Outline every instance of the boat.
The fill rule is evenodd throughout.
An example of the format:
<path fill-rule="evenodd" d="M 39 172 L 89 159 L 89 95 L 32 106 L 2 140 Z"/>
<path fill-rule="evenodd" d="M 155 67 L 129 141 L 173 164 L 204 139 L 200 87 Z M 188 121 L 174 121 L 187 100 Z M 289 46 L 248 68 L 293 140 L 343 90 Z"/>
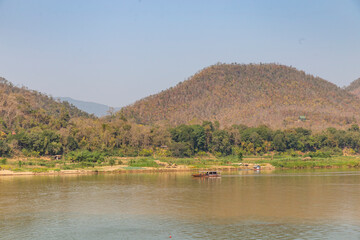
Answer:
<path fill-rule="evenodd" d="M 221 177 L 221 175 L 219 171 L 200 171 L 199 173 L 193 174 L 191 175 L 194 177 L 201 177 L 205 178 L 214 177 Z"/>
<path fill-rule="evenodd" d="M 254 165 L 253 170 L 257 171 L 261 170 L 261 166 L 259 165 L 256 166 L 255 167 Z"/>

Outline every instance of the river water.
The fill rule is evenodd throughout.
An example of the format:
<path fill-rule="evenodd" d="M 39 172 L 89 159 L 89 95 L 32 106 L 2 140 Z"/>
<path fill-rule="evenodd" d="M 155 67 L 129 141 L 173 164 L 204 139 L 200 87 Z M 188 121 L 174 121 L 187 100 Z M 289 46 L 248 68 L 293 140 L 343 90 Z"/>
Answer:
<path fill-rule="evenodd" d="M 192 178 L 190 173 L 120 174 L 97 175 L 0 177 L 0 239 L 170 239 L 245 239 L 360 239 L 360 171 L 350 170 L 317 170 L 315 171 L 290 171 L 258 172 L 251 171 L 223 172 L 223 177 L 216 179 L 200 179 Z"/>

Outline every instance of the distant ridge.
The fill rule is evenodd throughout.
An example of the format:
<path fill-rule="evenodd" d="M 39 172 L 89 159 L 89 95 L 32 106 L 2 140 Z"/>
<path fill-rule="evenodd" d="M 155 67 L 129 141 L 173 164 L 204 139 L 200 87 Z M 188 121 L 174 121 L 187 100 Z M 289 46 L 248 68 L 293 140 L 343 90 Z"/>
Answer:
<path fill-rule="evenodd" d="M 111 107 L 106 105 L 97 103 L 84 101 L 78 100 L 68 97 L 58 97 L 59 100 L 68 102 L 71 104 L 72 104 L 78 108 L 90 114 L 94 114 L 95 116 L 100 117 L 108 115 L 109 111 Z M 114 108 L 114 111 L 116 111 L 120 110 L 120 108 Z"/>
<path fill-rule="evenodd" d="M 358 121 L 360 117 L 360 101 L 345 90 L 323 79 L 307 74 L 292 67 L 275 64 L 251 64 L 247 65 L 233 64 L 217 64 L 204 69 L 188 79 L 171 88 L 140 100 L 122 109 L 121 112 L 125 117 L 130 118 L 141 124 L 151 124 L 165 121 L 172 124 L 181 124 L 196 120 L 209 120 L 218 121 L 224 126 L 229 126 L 233 124 L 243 124 L 251 126 L 265 124 L 273 128 L 306 127 L 313 129 L 322 129 L 332 126 L 337 127 L 346 126 Z"/>

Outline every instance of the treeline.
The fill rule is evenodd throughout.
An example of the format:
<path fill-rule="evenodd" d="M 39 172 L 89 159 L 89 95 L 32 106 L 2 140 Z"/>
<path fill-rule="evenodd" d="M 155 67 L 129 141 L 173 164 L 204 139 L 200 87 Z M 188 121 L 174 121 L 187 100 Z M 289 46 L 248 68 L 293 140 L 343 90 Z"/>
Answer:
<path fill-rule="evenodd" d="M 308 129 L 302 128 L 296 128 L 284 130 L 275 130 L 263 125 L 256 127 L 248 127 L 244 125 L 235 125 L 225 128 L 221 128 L 219 122 L 205 121 L 201 124 L 171 126 L 167 125 L 146 126 L 131 122 L 121 115 L 100 119 L 90 118 L 66 118 L 67 114 L 63 114 L 61 125 L 44 125 L 26 128 L 9 129 L 0 118 L 0 157 L 20 155 L 31 157 L 50 155 L 62 155 L 66 154 L 77 161 L 90 155 L 96 161 L 99 152 L 115 156 L 146 156 L 167 157 L 220 156 L 236 155 L 240 157 L 244 155 L 259 155 L 279 153 L 287 153 L 293 155 L 305 153 L 312 155 L 326 156 L 345 153 L 351 154 L 360 153 L 360 133 L 359 126 L 354 124 L 347 130 L 339 130 L 331 127 L 317 134 Z"/>
<path fill-rule="evenodd" d="M 209 152 L 216 156 L 237 155 L 262 155 L 276 152 L 280 153 L 287 152 L 288 154 L 295 155 L 302 153 L 308 153 L 313 156 L 317 155 L 326 156 L 343 153 L 343 150 L 347 154 L 352 154 L 359 153 L 360 149 L 360 133 L 358 124 L 354 124 L 346 131 L 333 128 L 329 128 L 322 132 L 313 134 L 311 130 L 303 128 L 297 128 L 285 130 L 273 130 L 264 125 L 257 127 L 248 127 L 244 125 L 234 125 L 230 128 L 220 129 L 219 124 L 206 121 L 201 125 L 182 125 L 170 129 L 172 144 L 170 148 L 173 155 L 182 156 L 192 156 L 200 153 L 200 155 Z"/>

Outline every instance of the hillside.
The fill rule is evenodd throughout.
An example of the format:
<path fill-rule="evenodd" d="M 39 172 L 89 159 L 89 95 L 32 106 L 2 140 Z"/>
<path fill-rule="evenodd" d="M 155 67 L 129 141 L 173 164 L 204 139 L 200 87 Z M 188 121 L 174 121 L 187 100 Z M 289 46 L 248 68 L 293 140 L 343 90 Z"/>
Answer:
<path fill-rule="evenodd" d="M 40 125 L 47 125 L 51 124 L 55 125 L 60 123 L 61 118 L 65 118 L 67 120 L 74 117 L 89 117 L 90 115 L 80 110 L 74 106 L 68 103 L 63 103 L 56 101 L 51 97 L 33 90 L 30 90 L 24 87 L 20 88 L 15 86 L 3 78 L 0 78 L 0 120 L 2 124 L 1 128 L 13 129 L 18 128 L 28 128 Z"/>
<path fill-rule="evenodd" d="M 353 94 L 359 98 L 360 98 L 360 78 L 352 82 L 349 86 L 345 88 L 345 90 L 351 93 L 352 94 Z"/>
<path fill-rule="evenodd" d="M 65 101 L 77 107 L 77 108 L 90 114 L 93 114 L 98 117 L 106 116 L 111 108 L 111 107 L 106 105 L 97 103 L 84 101 L 78 100 L 68 97 L 60 97 L 56 98 L 63 102 L 65 102 Z M 114 108 L 113 107 L 114 111 L 118 111 L 121 108 Z"/>
<path fill-rule="evenodd" d="M 185 81 L 167 90 L 140 100 L 122 109 L 121 113 L 128 118 L 133 118 L 137 123 L 148 124 L 164 121 L 174 124 L 186 123 L 194 119 L 203 120 L 218 120 L 223 127 L 235 124 L 243 124 L 251 126 L 263 124 L 276 128 L 283 128 L 300 126 L 315 129 L 323 129 L 330 126 L 345 126 L 359 120 L 360 103 L 352 94 L 323 79 L 310 75 L 291 67 L 274 64 L 252 64 L 248 65 L 230 64 L 218 64 L 204 69 Z M 305 116 L 304 122 L 299 120 L 299 116 Z"/>

